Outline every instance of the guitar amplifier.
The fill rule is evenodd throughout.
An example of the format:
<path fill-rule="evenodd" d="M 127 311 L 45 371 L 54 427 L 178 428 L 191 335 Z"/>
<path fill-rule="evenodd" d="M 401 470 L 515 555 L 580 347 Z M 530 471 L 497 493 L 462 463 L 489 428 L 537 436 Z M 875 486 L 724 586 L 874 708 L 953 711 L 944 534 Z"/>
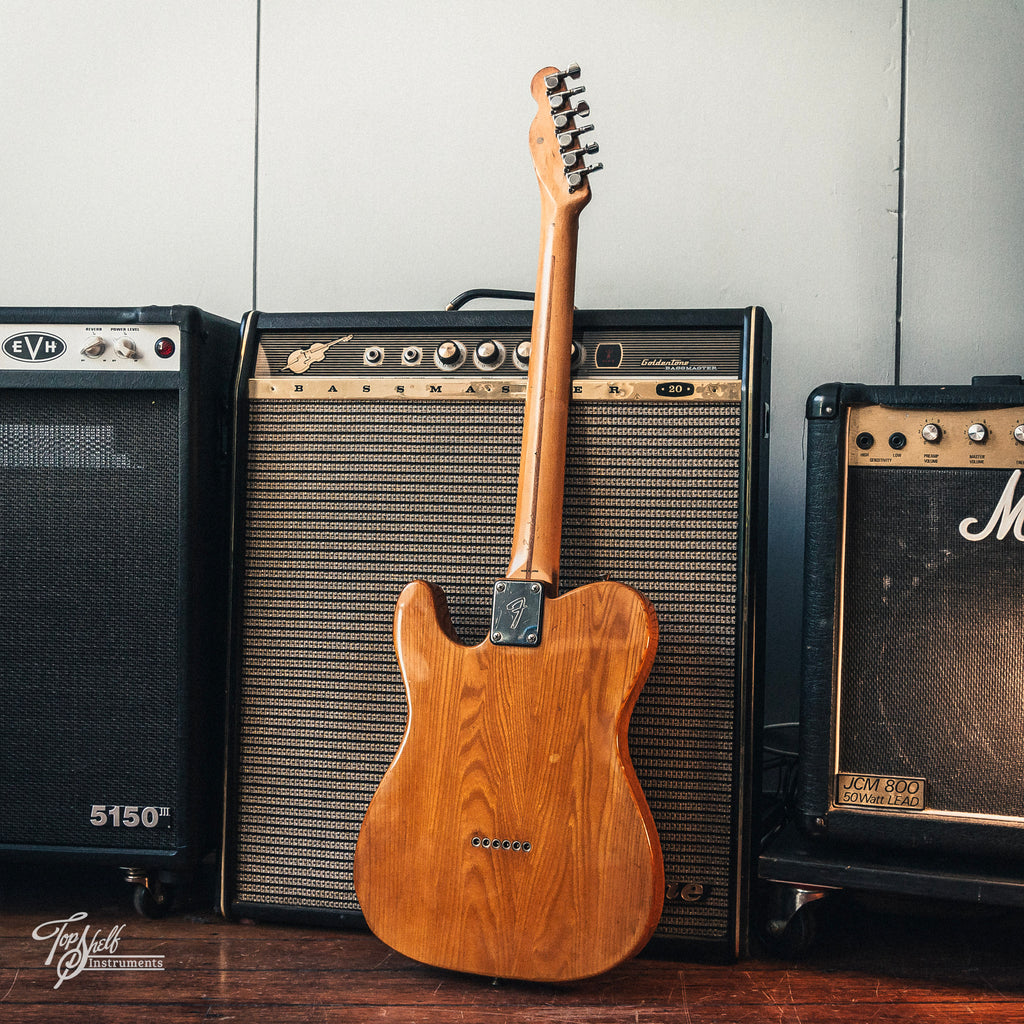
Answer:
<path fill-rule="evenodd" d="M 238 349 L 238 326 L 186 306 L 136 308 L 0 309 L 0 505 L 4 570 L 0 580 L 0 695 L 0 856 L 29 860 L 70 859 L 130 867 L 153 887 L 136 893 L 156 897 L 159 882 L 175 880 L 216 843 L 220 790 L 209 783 L 223 756 L 223 666 L 226 662 L 229 478 L 226 440 L 232 368 Z"/>
<path fill-rule="evenodd" d="M 407 705 L 391 639 L 395 603 L 406 582 L 422 577 L 444 588 L 458 635 L 474 644 L 489 631 L 491 585 L 504 575 L 510 550 L 531 326 L 528 312 L 490 312 L 291 315 L 251 313 L 245 324 L 237 407 L 233 611 L 236 637 L 231 682 L 222 908 L 233 916 L 340 924 L 360 920 L 352 879 L 353 852 L 364 812 L 403 735 Z M 646 593 L 658 610 L 660 631 L 657 659 L 631 719 L 630 752 L 660 832 L 669 896 L 657 935 L 718 956 L 735 956 L 747 943 L 747 898 L 753 849 L 754 731 L 760 729 L 761 647 L 766 514 L 769 321 L 759 309 L 698 311 L 580 311 L 576 316 L 560 584 L 565 591 L 609 575 Z"/>
<path fill-rule="evenodd" d="M 972 386 L 935 387 L 827 385 L 810 395 L 807 413 L 807 504 L 802 721 L 798 816 L 805 833 L 814 838 L 905 850 L 1024 855 L 1024 800 L 1019 789 L 1024 760 L 1024 493 L 1019 483 L 1024 460 L 1024 388 L 1018 378 L 977 378 Z"/>

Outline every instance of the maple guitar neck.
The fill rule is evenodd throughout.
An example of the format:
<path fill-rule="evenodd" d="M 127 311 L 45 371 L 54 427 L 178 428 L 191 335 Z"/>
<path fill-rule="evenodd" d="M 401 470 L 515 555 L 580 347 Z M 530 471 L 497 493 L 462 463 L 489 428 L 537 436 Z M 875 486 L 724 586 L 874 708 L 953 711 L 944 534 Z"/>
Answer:
<path fill-rule="evenodd" d="M 569 102 L 572 90 L 567 79 L 579 76 L 575 66 L 566 74 L 549 67 L 535 74 L 531 88 L 540 109 L 531 126 L 530 143 L 541 194 L 541 232 L 521 454 L 512 550 L 505 578 L 540 582 L 550 596 L 557 594 L 561 541 L 572 344 L 574 297 L 579 213 L 591 198 L 586 176 L 601 165 L 584 168 L 582 154 L 596 151 L 597 146 L 579 147 L 578 138 L 583 131 L 574 120 L 588 112 L 583 102 L 573 112 Z M 557 78 L 558 92 L 551 99 L 551 79 Z M 559 115 L 558 108 L 564 105 L 566 113 Z M 554 135 L 560 145 L 552 145 Z"/>

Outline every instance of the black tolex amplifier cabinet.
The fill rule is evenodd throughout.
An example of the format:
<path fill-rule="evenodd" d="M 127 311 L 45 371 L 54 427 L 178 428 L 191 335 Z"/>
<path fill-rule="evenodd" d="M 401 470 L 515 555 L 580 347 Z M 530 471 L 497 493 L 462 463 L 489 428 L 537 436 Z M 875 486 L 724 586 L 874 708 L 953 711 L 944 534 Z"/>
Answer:
<path fill-rule="evenodd" d="M 805 834 L 815 840 L 909 851 L 1024 856 L 1024 541 L 1024 389 L 1019 378 L 976 378 L 974 386 L 924 387 L 832 384 L 814 391 L 808 403 L 807 506 L 802 724 L 798 817 Z"/>
<path fill-rule="evenodd" d="M 178 882 L 215 843 L 220 789 L 211 784 L 221 760 L 228 534 L 226 431 L 229 387 L 238 345 L 238 325 L 187 307 L 0 309 L 0 536 L 2 543 L 0 645 L 0 856 L 30 860 L 65 859 L 128 867 L 140 909 L 154 912 L 166 906 L 166 883 Z"/>
<path fill-rule="evenodd" d="M 485 637 L 490 619 L 490 585 L 503 575 L 510 554 L 531 319 L 528 312 L 249 315 L 245 327 L 238 400 L 233 662 L 223 886 L 223 909 L 230 915 L 340 923 L 360 916 L 352 881 L 352 857 L 363 813 L 402 736 L 407 706 L 391 640 L 395 601 L 408 580 L 424 577 L 444 587 L 458 634 L 469 644 Z M 754 731 L 758 729 L 767 475 L 768 321 L 760 309 L 695 311 L 580 311 L 576 316 L 561 573 L 566 590 L 609 575 L 644 592 L 657 607 L 661 634 L 654 668 L 632 716 L 630 751 L 656 820 L 665 853 L 668 897 L 658 935 L 713 955 L 730 956 L 745 948 L 752 851 Z"/>

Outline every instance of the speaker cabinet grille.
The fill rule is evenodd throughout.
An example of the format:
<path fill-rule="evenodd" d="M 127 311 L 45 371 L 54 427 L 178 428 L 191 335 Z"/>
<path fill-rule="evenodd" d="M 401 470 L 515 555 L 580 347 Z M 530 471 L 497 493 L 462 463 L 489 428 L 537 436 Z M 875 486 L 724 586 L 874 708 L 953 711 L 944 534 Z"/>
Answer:
<path fill-rule="evenodd" d="M 176 524 L 166 513 L 178 506 L 178 446 L 166 442 L 177 434 L 177 392 L 41 391 L 0 391 L 0 483 L 6 599 L 0 635 L 0 677 L 9 712 L 0 718 L 0 747 L 21 780 L 22 794 L 0 801 L 0 834 L 6 843 L 99 846 L 109 842 L 109 834 L 89 824 L 92 804 L 178 804 L 174 746 L 180 726 L 175 698 L 179 663 L 174 630 L 137 630 L 128 621 L 135 609 L 174 610 L 178 590 Z M 145 750 L 133 739 L 139 722 L 155 714 L 165 727 L 151 731 Z M 139 845 L 159 847 L 168 841 L 164 832 L 140 828 Z M 54 696 L 59 690 L 61 730 L 53 734 Z M 109 531 L 123 515 L 121 536 L 112 544 Z"/>
<path fill-rule="evenodd" d="M 893 530 L 892 507 L 895 482 L 886 470 L 851 470 L 848 488 L 847 568 L 843 708 L 839 737 L 838 772 L 927 779 L 927 805 L 934 810 L 1024 819 L 1024 806 L 1017 785 L 1008 785 L 1008 772 L 1018 779 L 1024 763 L 1024 643 L 1024 618 L 1019 605 L 1024 589 L 1024 545 L 1013 539 L 990 543 L 967 541 L 955 529 L 968 509 L 991 510 L 997 506 L 1009 476 L 1005 470 L 965 469 L 905 469 L 898 473 L 900 516 L 908 528 Z"/>
<path fill-rule="evenodd" d="M 808 544 L 805 577 L 805 650 L 799 819 L 810 836 L 926 850 L 999 853 L 1024 851 L 1020 835 L 1024 812 L 1018 781 L 1024 768 L 1024 621 L 1021 611 L 1024 569 L 1020 475 L 1024 451 L 1013 432 L 1024 420 L 1024 388 L 1011 386 L 914 388 L 830 385 L 811 406 L 808 437 Z"/>
<path fill-rule="evenodd" d="M 214 844 L 220 789 L 211 785 L 212 766 L 223 761 L 223 666 L 226 660 L 229 499 L 225 434 L 232 368 L 237 356 L 239 327 L 191 308 L 192 307 L 0 309 L 0 609 L 0 856 L 18 859 L 82 859 L 142 870 L 157 867 L 184 875 Z"/>
<path fill-rule="evenodd" d="M 523 410 L 522 400 L 305 401 L 252 398 L 249 403 L 238 577 L 240 637 L 235 687 L 237 737 L 226 885 L 235 911 L 267 916 L 322 910 L 336 916 L 360 912 L 352 883 L 352 858 L 362 816 L 401 739 L 407 706 L 390 635 L 395 602 L 408 580 L 422 577 L 440 585 L 448 597 L 454 626 L 465 643 L 480 642 L 490 626 L 490 584 L 504 575 L 510 548 Z M 632 717 L 630 751 L 660 832 L 671 889 L 658 934 L 726 945 L 736 942 L 739 789 L 747 766 L 737 705 L 753 698 L 743 612 L 749 608 L 744 403 L 571 402 L 561 572 L 563 591 L 609 575 L 643 591 L 659 614 L 659 655 Z M 705 888 L 689 903 L 678 895 L 693 883 Z"/>

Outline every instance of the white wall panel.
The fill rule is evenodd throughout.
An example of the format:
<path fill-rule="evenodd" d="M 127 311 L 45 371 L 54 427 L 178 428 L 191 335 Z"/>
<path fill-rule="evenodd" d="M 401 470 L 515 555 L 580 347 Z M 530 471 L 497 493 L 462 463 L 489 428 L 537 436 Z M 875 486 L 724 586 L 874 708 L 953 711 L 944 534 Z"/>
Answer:
<path fill-rule="evenodd" d="M 0 304 L 124 304 L 188 301 L 233 316 L 255 303 L 265 309 L 438 309 L 453 293 L 470 286 L 532 287 L 536 260 L 537 196 L 525 138 L 532 111 L 529 78 L 544 63 L 582 62 L 604 166 L 582 224 L 577 302 L 598 307 L 765 305 L 775 325 L 769 611 L 770 695 L 779 715 L 796 709 L 802 555 L 804 398 L 827 379 L 890 381 L 895 368 L 897 197 L 902 5 L 900 0 L 818 3 L 801 0 L 640 0 L 557 9 L 539 0 L 415 3 L 408 0 L 261 0 L 262 63 L 256 68 L 257 0 L 100 0 L 92 4 L 3 0 L 0 5 L 0 224 L 6 256 L 0 266 Z M 1022 372 L 1017 324 L 1024 291 L 1023 5 L 1017 0 L 966 3 L 907 0 L 909 25 L 901 370 L 903 381 L 958 382 L 980 372 Z M 260 74 L 260 160 L 254 184 L 254 80 Z M 255 268 L 252 244 L 254 200 L 258 218 Z"/>
<path fill-rule="evenodd" d="M 972 374 L 1024 373 L 1021 314 L 1024 303 L 1024 63 L 1024 5 L 1018 0 L 986 0 L 974 3 L 937 3 L 932 0 L 909 0 L 905 223 L 901 380 L 907 383 L 969 384 Z"/>
<path fill-rule="evenodd" d="M 582 217 L 577 302 L 590 307 L 765 305 L 775 326 L 769 629 L 773 702 L 794 711 L 799 644 L 804 470 L 801 445 L 804 400 L 811 388 L 829 379 L 891 380 L 895 309 L 901 10 L 898 0 L 821 5 L 792 0 L 722 2 L 643 0 L 556 9 L 538 0 L 510 4 L 481 0 L 426 4 L 356 0 L 263 0 L 257 302 L 262 309 L 435 309 L 464 287 L 533 287 L 539 205 L 525 136 L 534 110 L 528 83 L 539 66 L 581 62 L 605 170 L 593 180 L 594 200 Z"/>
<path fill-rule="evenodd" d="M 93 3 L 3 1 L 0 5 L 0 211 L 4 253 L 0 268 L 0 305 L 134 305 L 154 303 L 192 303 L 235 318 L 250 305 L 252 293 L 253 150 L 256 0 L 99 0 Z"/>

